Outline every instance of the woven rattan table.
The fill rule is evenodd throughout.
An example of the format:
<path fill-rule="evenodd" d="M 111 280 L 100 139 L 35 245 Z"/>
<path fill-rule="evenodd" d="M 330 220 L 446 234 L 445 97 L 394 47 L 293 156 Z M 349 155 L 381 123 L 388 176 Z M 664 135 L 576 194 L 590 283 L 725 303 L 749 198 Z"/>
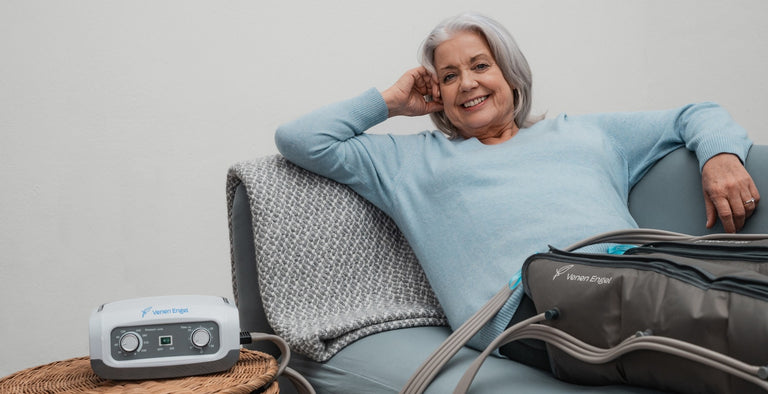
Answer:
<path fill-rule="evenodd" d="M 269 394 L 279 393 L 278 382 L 273 382 L 269 387 L 259 390 L 274 379 L 278 369 L 278 365 L 274 358 L 264 353 L 242 349 L 238 363 L 230 370 L 220 373 L 180 378 L 139 381 L 117 381 L 101 379 L 92 371 L 88 357 L 75 358 L 51 363 L 17 372 L 0 380 L 0 393 L 155 393 L 160 394 L 181 393 L 223 393 L 234 394 L 255 392 Z"/>

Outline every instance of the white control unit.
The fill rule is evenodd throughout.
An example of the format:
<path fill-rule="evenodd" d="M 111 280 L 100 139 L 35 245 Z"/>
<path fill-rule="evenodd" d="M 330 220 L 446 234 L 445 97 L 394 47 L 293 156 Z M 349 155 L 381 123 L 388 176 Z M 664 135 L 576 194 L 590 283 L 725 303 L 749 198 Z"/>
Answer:
<path fill-rule="evenodd" d="M 231 368 L 239 360 L 240 344 L 240 332 L 237 308 L 225 298 L 212 296 L 162 296 L 125 300 L 104 304 L 92 312 L 90 319 L 90 358 L 92 369 L 100 378 L 118 380 L 155 379 L 197 375 L 218 372 Z"/>

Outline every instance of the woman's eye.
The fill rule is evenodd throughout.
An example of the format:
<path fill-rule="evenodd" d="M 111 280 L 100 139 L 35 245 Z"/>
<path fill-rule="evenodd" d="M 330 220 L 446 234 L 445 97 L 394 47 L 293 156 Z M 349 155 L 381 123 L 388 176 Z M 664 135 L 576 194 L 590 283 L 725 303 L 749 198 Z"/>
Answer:
<path fill-rule="evenodd" d="M 443 76 L 442 80 L 444 84 L 445 83 L 449 82 L 454 79 L 455 79 L 455 74 L 448 74 L 444 76 Z"/>
<path fill-rule="evenodd" d="M 477 64 L 475 67 L 475 69 L 479 71 L 483 71 L 489 68 L 490 66 L 489 64 L 481 63 L 482 64 Z"/>

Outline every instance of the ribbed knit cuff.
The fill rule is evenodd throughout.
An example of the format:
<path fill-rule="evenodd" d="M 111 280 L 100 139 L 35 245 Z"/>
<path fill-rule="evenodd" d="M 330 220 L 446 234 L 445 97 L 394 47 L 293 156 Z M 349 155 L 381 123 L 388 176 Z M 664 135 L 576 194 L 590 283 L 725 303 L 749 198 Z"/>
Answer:
<path fill-rule="evenodd" d="M 707 161 L 716 155 L 723 153 L 730 153 L 738 156 L 742 163 L 744 163 L 752 143 L 751 141 L 747 139 L 734 141 L 733 137 L 729 136 L 713 136 L 700 142 L 695 152 L 699 163 L 699 170 L 701 170 Z"/>
<path fill-rule="evenodd" d="M 388 118 L 388 108 L 380 92 L 376 88 L 372 88 L 353 99 L 353 104 L 350 110 L 350 114 L 355 120 L 357 124 L 355 128 L 357 134 L 361 134 L 366 130 L 384 121 Z"/>
<path fill-rule="evenodd" d="M 524 294 L 523 286 L 522 285 L 517 288 L 495 316 L 468 342 L 468 346 L 480 351 L 483 350 L 505 330 L 515 313 L 521 301 Z M 495 349 L 493 355 L 500 356 L 497 349 Z"/>

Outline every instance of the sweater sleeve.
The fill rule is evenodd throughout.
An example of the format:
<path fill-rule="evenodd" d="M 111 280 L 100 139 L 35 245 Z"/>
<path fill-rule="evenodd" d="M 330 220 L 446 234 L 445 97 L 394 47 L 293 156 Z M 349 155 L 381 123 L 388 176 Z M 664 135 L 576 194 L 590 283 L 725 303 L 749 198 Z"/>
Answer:
<path fill-rule="evenodd" d="M 679 147 L 683 146 L 696 153 L 700 170 L 709 159 L 720 153 L 731 153 L 737 155 L 743 163 L 752 144 L 745 130 L 732 119 L 725 109 L 714 103 L 689 104 L 674 110 L 587 115 L 582 117 L 586 120 L 596 123 L 607 133 L 627 162 L 629 185 L 634 186 L 655 162 Z"/>
<path fill-rule="evenodd" d="M 358 193 L 382 209 L 388 207 L 388 192 L 401 164 L 394 139 L 388 135 L 367 135 L 365 131 L 387 119 L 388 111 L 381 94 L 375 89 L 371 89 L 356 97 L 326 106 L 278 127 L 275 136 L 276 145 L 281 154 L 296 165 L 349 186 Z"/>

